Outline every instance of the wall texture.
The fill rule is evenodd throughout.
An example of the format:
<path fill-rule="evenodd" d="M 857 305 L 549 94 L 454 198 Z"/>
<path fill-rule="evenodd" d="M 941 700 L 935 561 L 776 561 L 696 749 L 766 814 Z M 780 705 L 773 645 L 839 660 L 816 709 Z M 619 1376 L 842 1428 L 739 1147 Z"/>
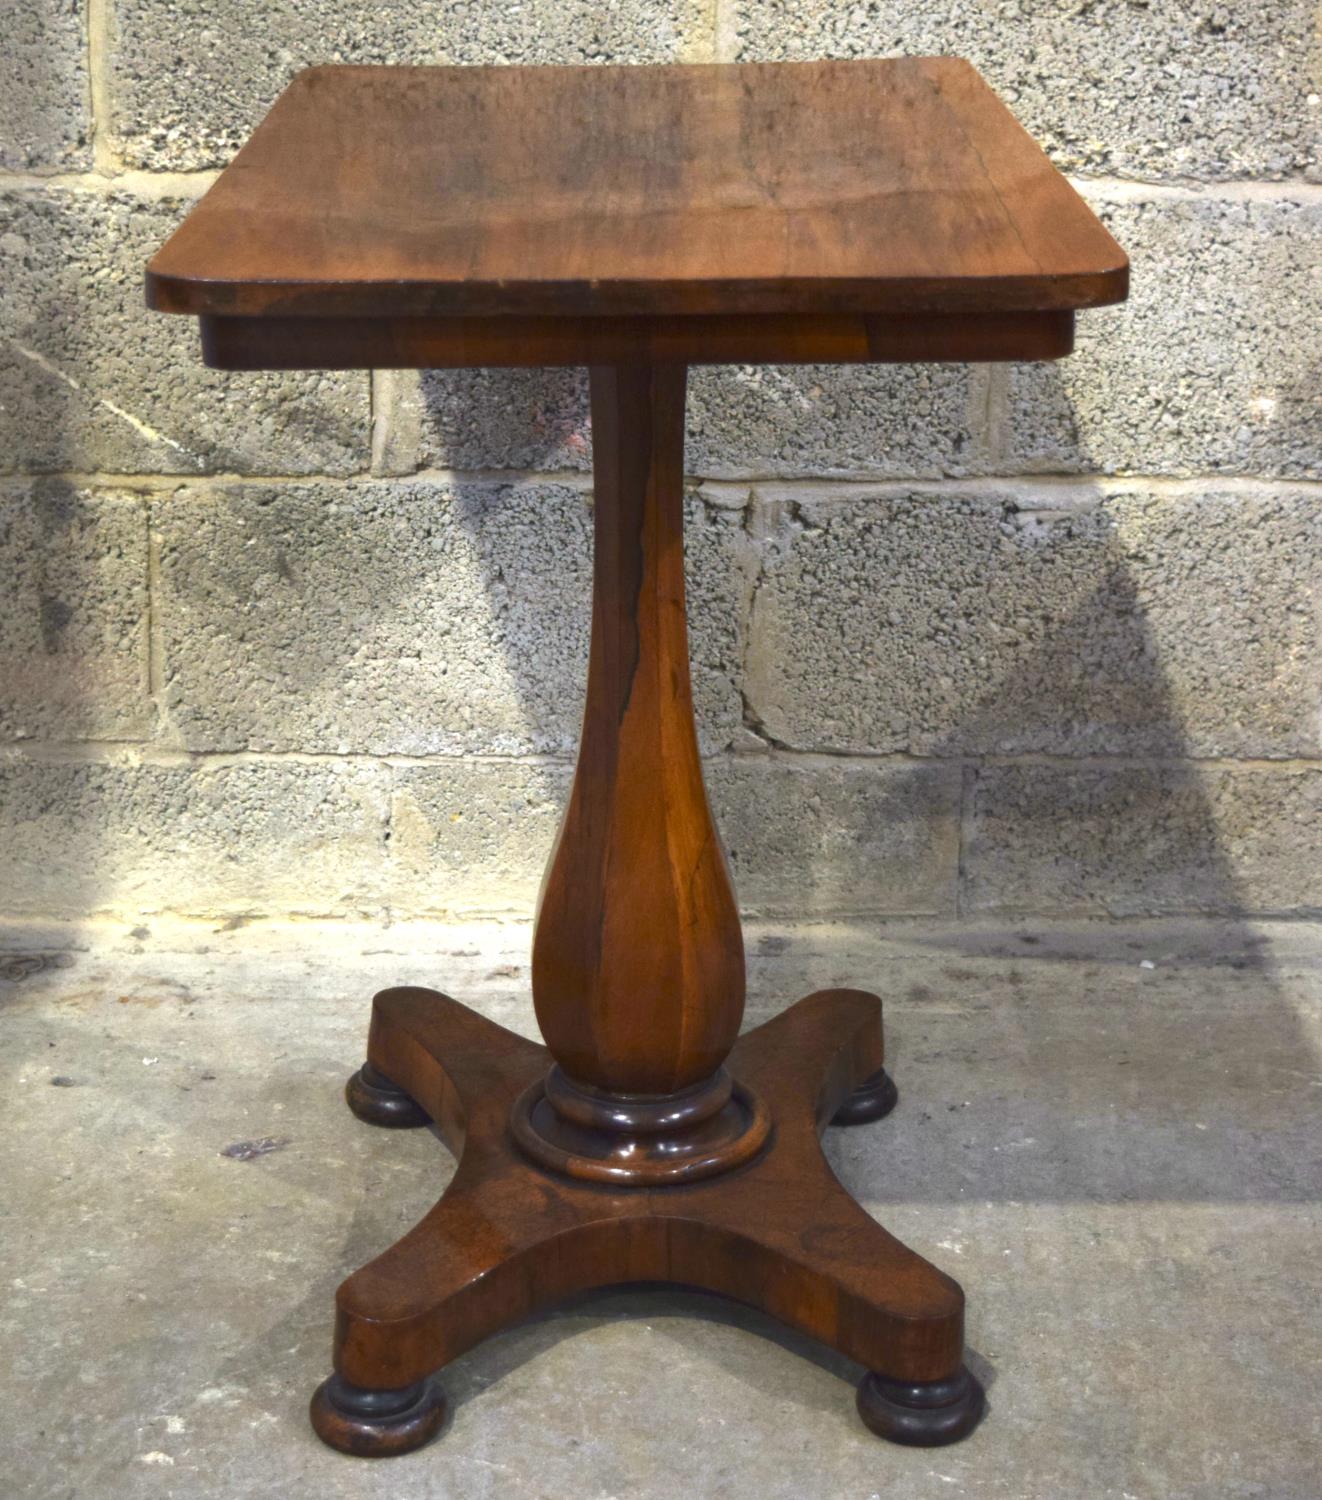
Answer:
<path fill-rule="evenodd" d="M 190 322 L 144 313 L 141 266 L 299 66 L 320 61 L 601 62 L 960 52 L 980 65 L 1131 252 L 1131 303 L 1082 317 L 1078 355 L 1060 366 L 698 370 L 691 377 L 689 543 L 695 677 L 710 783 L 746 907 L 773 915 L 1322 910 L 1322 360 L 1322 88 L 1315 0 L 1235 7 L 1215 0 L 701 0 L 414 0 L 365 6 L 340 0 L 0 0 L 0 704 L 0 915 L 528 912 L 567 785 L 586 655 L 591 532 L 586 384 L 573 372 L 223 376 L 202 368 Z"/>

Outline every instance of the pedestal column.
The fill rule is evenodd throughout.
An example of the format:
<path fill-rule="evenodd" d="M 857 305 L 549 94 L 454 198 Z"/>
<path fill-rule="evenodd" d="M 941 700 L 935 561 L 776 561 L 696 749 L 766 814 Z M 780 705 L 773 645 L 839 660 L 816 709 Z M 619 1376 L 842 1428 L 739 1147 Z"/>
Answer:
<path fill-rule="evenodd" d="M 594 598 L 587 692 L 580 752 L 568 808 L 543 883 L 533 938 L 532 987 L 537 1019 L 556 1066 L 515 1115 L 519 1142 L 543 1163 L 576 1175 L 626 1182 L 704 1175 L 748 1158 L 766 1135 L 766 1117 L 722 1067 L 738 1033 L 744 1002 L 744 953 L 734 891 L 705 793 L 693 715 L 686 628 L 683 538 L 683 452 L 686 369 L 679 365 L 595 366 L 591 371 L 595 509 Z"/>

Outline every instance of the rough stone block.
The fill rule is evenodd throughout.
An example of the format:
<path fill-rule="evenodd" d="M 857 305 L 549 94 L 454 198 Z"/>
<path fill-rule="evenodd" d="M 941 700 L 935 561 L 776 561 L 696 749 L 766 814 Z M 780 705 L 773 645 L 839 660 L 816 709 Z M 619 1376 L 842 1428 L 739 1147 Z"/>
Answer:
<path fill-rule="evenodd" d="M 190 748 L 410 753 L 570 753 L 577 742 L 586 670 L 591 590 L 591 509 L 585 487 L 546 483 L 416 482 L 209 486 L 185 490 L 155 506 L 154 525 L 160 539 L 160 614 L 169 734 Z M 744 612 L 754 562 L 740 513 L 690 497 L 688 508 L 691 650 L 702 735 L 709 745 L 727 744 L 741 727 L 740 675 Z"/>
<path fill-rule="evenodd" d="M 4 44 L 0 52 L 0 169 L 23 172 L 80 170 L 91 165 L 91 127 L 84 7 L 80 0 L 8 0 L 0 7 Z"/>
<path fill-rule="evenodd" d="M 711 479 L 806 475 L 931 476 L 979 471 L 989 461 L 983 441 L 986 375 L 961 366 L 696 367 L 690 371 L 685 466 L 688 474 Z M 587 378 L 583 371 L 549 369 L 424 372 L 391 376 L 379 419 L 376 468 L 383 473 L 406 473 L 423 466 L 453 469 L 589 470 L 592 462 Z"/>
<path fill-rule="evenodd" d="M 850 912 L 953 913 L 957 860 L 960 769 L 739 756 L 708 759 L 705 774 L 713 810 L 727 846 L 741 906 L 762 915 L 805 916 Z M 399 770 L 392 819 L 392 908 L 416 914 L 435 912 L 531 911 L 568 794 L 572 767 L 560 762 L 458 761 Z"/>
<path fill-rule="evenodd" d="M 1132 290 L 1128 304 L 1081 314 L 1077 352 L 1058 364 L 1023 365 L 1011 369 L 1007 468 L 1018 470 L 1192 474 L 1207 472 L 1315 477 L 1322 473 L 1322 386 L 1316 353 L 1316 331 L 1322 322 L 1322 203 L 1163 197 L 1152 200 L 1093 204 L 1132 259 Z"/>
<path fill-rule="evenodd" d="M 583 0 L 559 0 L 554 4 L 473 4 L 460 0 L 419 0 L 366 7 L 343 0 L 319 0 L 281 9 L 274 25 L 271 8 L 261 0 L 229 0 L 221 12 L 180 5 L 174 0 L 116 0 L 110 53 L 114 126 L 118 147 L 132 165 L 176 170 L 222 165 L 234 154 L 293 75 L 306 65 L 329 63 L 386 64 L 457 64 L 655 62 L 678 60 L 709 47 L 709 6 L 698 0 L 614 0 L 606 6 Z"/>
<path fill-rule="evenodd" d="M 1192 911 L 1315 915 L 1322 911 L 1322 769 L 1167 766 L 1076 766 L 1021 764 L 980 768 L 972 796 L 971 827 L 963 858 L 965 910 L 976 912 L 1065 912 L 1114 915 Z"/>
<path fill-rule="evenodd" d="M 293 762 L 170 766 L 132 762 L 81 764 L 35 762 L 12 755 L 0 758 L 0 837 L 8 865 L 23 872 L 22 880 L 6 879 L 0 905 L 6 915 L 83 916 L 98 912 L 171 912 L 188 915 L 289 913 L 341 915 L 378 911 L 386 858 L 387 772 L 382 768 Z"/>
<path fill-rule="evenodd" d="M 873 913 L 954 914 L 959 838 L 960 769 L 956 766 L 900 765 L 819 757 L 787 758 L 750 755 L 714 759 L 705 768 L 711 801 L 729 855 L 741 907 L 763 916 L 790 917 Z"/>
<path fill-rule="evenodd" d="M 1127 175 L 1214 178 L 1319 174 L 1317 85 L 1318 47 L 1313 0 L 1279 0 L 1273 5 L 1230 5 L 1214 0 L 1111 0 L 1082 4 L 1072 0 L 1000 0 L 979 6 L 953 0 L 917 5 L 901 0 L 844 5 L 828 0 L 735 0 L 731 46 L 738 60 L 940 54 L 964 55 L 978 67 L 1063 170 Z"/>
<path fill-rule="evenodd" d="M 392 910 L 411 915 L 429 914 L 459 917 L 497 913 L 530 916 L 569 792 L 573 767 L 565 761 L 459 760 L 397 769 L 393 788 L 390 831 L 391 861 L 389 903 Z"/>
<path fill-rule="evenodd" d="M 765 488 L 754 503 L 764 567 L 753 605 L 745 686 L 751 721 L 772 741 L 795 748 L 934 755 L 1044 753 L 1286 756 L 1317 754 L 1322 745 L 1318 708 L 1319 623 L 1313 600 L 1322 580 L 1322 511 L 1308 489 L 1209 487 L 1164 494 L 1114 483 L 996 490 L 881 492 Z"/>
<path fill-rule="evenodd" d="M 0 573 L 5 579 L 0 614 L 0 739 L 122 739 L 146 735 L 152 725 L 147 678 L 147 511 L 139 497 L 78 489 L 53 478 L 31 482 L 0 482 Z"/>
<path fill-rule="evenodd" d="M 343 473 L 367 467 L 369 439 L 367 377 L 363 374 L 237 374 L 206 369 L 202 364 L 195 319 L 146 312 L 143 303 L 143 265 L 191 205 L 184 200 L 145 200 L 121 191 L 102 193 L 53 187 L 0 193 L 0 470 L 63 470 L 121 473 L 173 472 Z"/>
<path fill-rule="evenodd" d="M 389 372 L 378 377 L 378 427 L 374 469 L 384 474 L 407 474 L 421 467 L 459 470 L 588 471 L 592 466 L 587 371 L 575 369 L 479 369 Z"/>
<path fill-rule="evenodd" d="M 702 367 L 690 372 L 686 471 L 709 478 L 829 476 L 932 477 L 981 471 L 987 461 L 983 438 L 986 374 L 961 365 Z"/>

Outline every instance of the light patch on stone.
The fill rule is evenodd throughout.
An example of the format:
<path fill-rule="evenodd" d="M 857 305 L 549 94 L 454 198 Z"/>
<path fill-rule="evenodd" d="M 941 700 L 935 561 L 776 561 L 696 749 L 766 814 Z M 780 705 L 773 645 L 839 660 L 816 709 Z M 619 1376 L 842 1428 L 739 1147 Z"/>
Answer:
<path fill-rule="evenodd" d="M 164 444 L 192 458 L 198 457 L 181 444 L 158 431 L 114 402 L 104 397 L 96 397 L 98 404 L 130 424 L 138 433 L 152 442 Z M 60 368 L 45 356 L 14 340 L 9 340 L 10 345 L 24 358 L 77 392 L 82 392 L 84 388 L 81 382 Z"/>

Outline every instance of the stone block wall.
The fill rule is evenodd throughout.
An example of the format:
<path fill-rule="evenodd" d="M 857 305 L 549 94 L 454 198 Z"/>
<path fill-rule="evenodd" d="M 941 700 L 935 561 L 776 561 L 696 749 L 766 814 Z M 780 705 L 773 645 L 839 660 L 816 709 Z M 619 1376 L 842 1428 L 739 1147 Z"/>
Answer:
<path fill-rule="evenodd" d="M 0 0 L 0 739 L 0 917 L 529 914 L 571 772 L 586 655 L 592 529 L 586 380 L 572 371 L 227 376 L 202 367 L 191 322 L 144 312 L 141 267 L 297 70 L 310 62 L 647 62 L 962 52 L 979 66 L 1112 228 L 1134 262 L 1131 302 L 1082 317 L 1077 355 L 1052 366 L 699 369 L 690 377 L 688 534 L 694 676 L 710 786 L 746 908 L 770 916 L 1081 914 L 1199 912 L 1317 913 L 1322 907 L 1322 195 L 1320 46 L 1314 0 L 1234 7 L 1212 0 L 870 0 L 548 0 L 273 6 L 253 0 Z"/>

